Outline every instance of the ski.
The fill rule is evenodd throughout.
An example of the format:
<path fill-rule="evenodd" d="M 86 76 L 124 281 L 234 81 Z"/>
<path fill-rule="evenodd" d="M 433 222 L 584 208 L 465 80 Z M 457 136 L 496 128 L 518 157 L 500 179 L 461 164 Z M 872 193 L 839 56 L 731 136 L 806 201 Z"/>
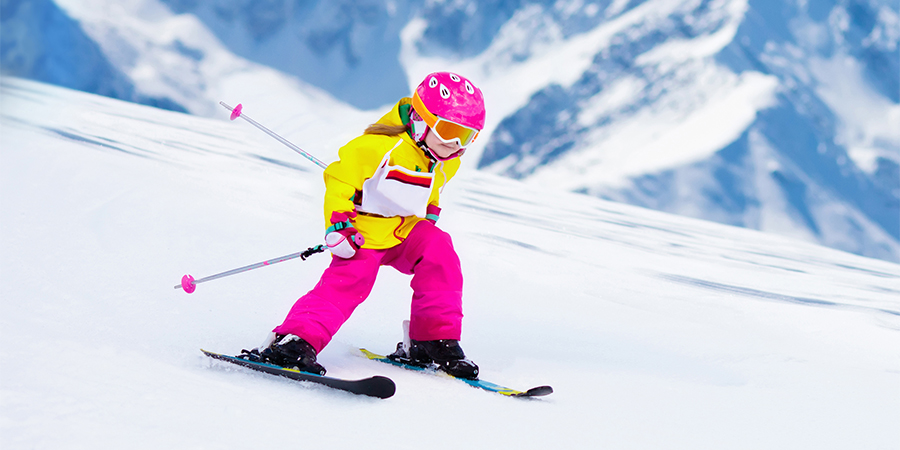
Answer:
<path fill-rule="evenodd" d="M 434 368 L 422 367 L 392 360 L 383 355 L 377 354 L 360 347 L 360 352 L 368 359 L 388 364 L 410 370 L 436 374 L 456 379 L 465 383 L 473 387 L 511 397 L 525 397 L 523 398 L 545 396 L 551 394 L 554 390 L 549 386 L 540 386 L 529 389 L 525 391 L 521 391 L 498 385 L 487 381 L 475 379 L 476 380 L 455 377 L 444 372 L 438 371 Z"/>
<path fill-rule="evenodd" d="M 204 354 L 212 358 L 224 361 L 253 370 L 300 381 L 310 382 L 359 395 L 371 396 L 384 399 L 393 396 L 396 390 L 396 386 L 392 380 L 386 377 L 378 376 L 357 380 L 350 380 L 319 375 L 281 367 L 267 363 L 255 362 L 240 358 L 211 352 L 201 349 Z"/>

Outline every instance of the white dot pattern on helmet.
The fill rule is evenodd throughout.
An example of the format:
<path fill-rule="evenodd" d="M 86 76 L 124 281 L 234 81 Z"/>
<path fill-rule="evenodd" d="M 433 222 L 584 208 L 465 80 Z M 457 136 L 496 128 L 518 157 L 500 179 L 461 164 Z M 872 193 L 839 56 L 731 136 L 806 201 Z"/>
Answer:
<path fill-rule="evenodd" d="M 430 88 L 434 88 L 437 87 L 438 83 L 438 79 L 437 81 L 436 77 L 431 77 L 429 81 L 429 86 Z"/>
<path fill-rule="evenodd" d="M 458 75 L 454 74 L 450 73 L 452 74 L 449 74 L 450 79 L 455 82 L 459 82 L 460 81 L 460 77 Z"/>
<path fill-rule="evenodd" d="M 440 93 L 441 97 L 445 100 L 449 98 L 451 93 L 449 89 L 444 85 L 440 83 Z"/>
<path fill-rule="evenodd" d="M 471 95 L 475 93 L 474 87 L 470 84 L 468 80 L 466 80 L 465 84 L 465 88 L 467 92 Z"/>

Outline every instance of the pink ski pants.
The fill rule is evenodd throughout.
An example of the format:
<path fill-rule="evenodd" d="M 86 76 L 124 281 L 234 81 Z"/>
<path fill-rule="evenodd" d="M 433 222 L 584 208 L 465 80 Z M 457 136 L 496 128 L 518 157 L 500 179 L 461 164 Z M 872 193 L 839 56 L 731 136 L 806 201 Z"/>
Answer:
<path fill-rule="evenodd" d="M 343 259 L 335 256 L 315 287 L 294 304 L 283 323 L 273 330 L 278 334 L 294 334 L 306 340 L 318 351 L 322 350 L 359 304 L 363 302 L 371 292 L 380 266 L 388 265 L 403 273 L 413 275 L 410 285 L 413 290 L 410 320 L 410 338 L 416 340 L 460 339 L 462 316 L 462 278 L 460 262 L 449 235 L 429 221 L 420 221 L 402 243 L 389 249 L 359 249 L 353 258 Z"/>

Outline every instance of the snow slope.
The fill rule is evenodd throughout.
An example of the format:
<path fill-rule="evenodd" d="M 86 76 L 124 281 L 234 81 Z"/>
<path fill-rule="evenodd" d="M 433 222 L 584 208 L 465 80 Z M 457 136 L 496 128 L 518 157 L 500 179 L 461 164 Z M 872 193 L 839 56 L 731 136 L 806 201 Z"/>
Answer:
<path fill-rule="evenodd" d="M 364 398 L 238 370 L 204 359 L 198 348 L 230 352 L 258 344 L 298 297 L 313 285 L 329 259 L 322 254 L 202 284 L 191 296 L 172 288 L 184 273 L 203 276 L 304 249 L 322 239 L 320 170 L 245 123 L 194 117 L 4 76 L 0 82 L 0 443 L 3 448 L 67 449 L 260 448 L 264 446 L 326 448 L 411 448 L 797 449 L 898 449 L 900 414 L 900 266 L 763 233 L 641 209 L 471 171 L 460 175 L 446 188 L 441 226 L 453 235 L 466 273 L 464 349 L 483 368 L 483 378 L 520 388 L 551 383 L 557 392 L 543 400 L 521 401 L 475 390 L 460 383 L 379 365 L 351 355 L 357 345 L 387 352 L 400 339 L 400 322 L 408 314 L 408 278 L 385 269 L 373 293 L 319 357 L 334 376 L 386 375 L 397 381 L 398 393 L 388 401 Z"/>

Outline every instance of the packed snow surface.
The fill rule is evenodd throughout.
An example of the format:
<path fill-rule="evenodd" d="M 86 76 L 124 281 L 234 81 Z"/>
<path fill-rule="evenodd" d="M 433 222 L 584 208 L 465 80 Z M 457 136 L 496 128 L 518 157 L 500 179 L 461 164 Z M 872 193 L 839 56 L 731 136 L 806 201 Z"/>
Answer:
<path fill-rule="evenodd" d="M 526 402 L 473 389 L 460 382 L 384 366 L 353 355 L 358 346 L 386 353 L 401 339 L 401 321 L 409 315 L 409 278 L 385 268 L 372 294 L 318 357 L 333 376 L 353 378 L 382 374 L 397 382 L 397 395 L 382 401 L 250 372 L 204 358 L 199 349 L 230 353 L 258 345 L 298 298 L 314 285 L 330 258 L 325 255 L 291 261 L 199 285 L 192 295 L 173 288 L 187 272 L 198 278 L 305 249 L 322 241 L 322 171 L 245 122 L 194 117 L 12 78 L 3 78 L 0 87 L 0 358 L 0 446 L 11 449 L 314 448 L 456 449 L 461 448 L 743 449 L 898 449 L 900 440 L 900 266 L 773 235 L 623 205 L 471 171 L 459 174 L 444 190 L 441 227 L 453 235 L 466 277 L 463 348 L 482 368 L 482 378 L 520 389 L 549 383 L 555 394 Z M 317 129 L 272 127 L 322 160 L 334 160 L 333 141 L 347 126 L 325 122 Z M 359 118 L 359 129 L 378 116 Z"/>

